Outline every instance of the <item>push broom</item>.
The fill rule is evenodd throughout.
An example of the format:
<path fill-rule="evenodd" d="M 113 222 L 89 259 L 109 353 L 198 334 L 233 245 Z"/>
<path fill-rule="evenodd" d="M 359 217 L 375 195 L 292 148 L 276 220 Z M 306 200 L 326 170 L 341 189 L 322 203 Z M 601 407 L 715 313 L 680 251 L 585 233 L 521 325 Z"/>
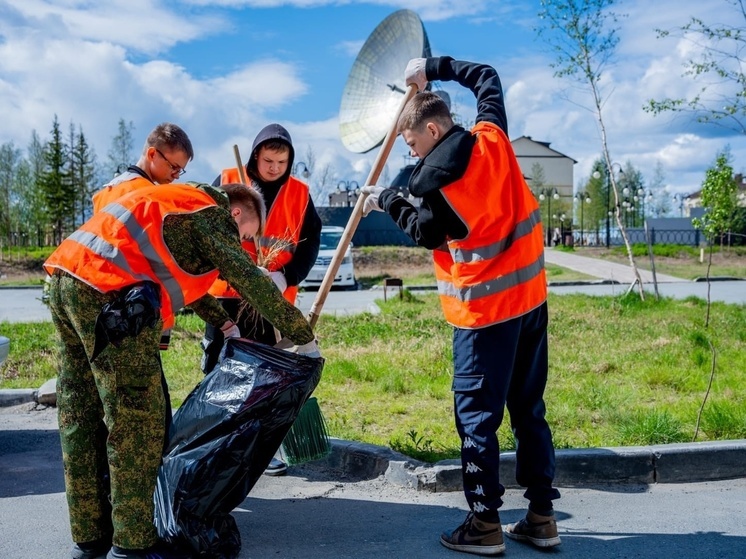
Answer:
<path fill-rule="evenodd" d="M 310 397 L 283 441 L 283 449 L 290 463 L 295 464 L 322 458 L 332 450 L 325 422 L 316 398 Z M 363 207 L 368 194 L 363 192 L 358 198 L 321 284 L 314 302 L 311 307 L 308 319 L 311 329 L 315 326 L 349 244 L 362 217 Z M 397 136 L 397 123 L 404 107 L 417 91 L 416 85 L 411 85 L 401 101 L 392 124 L 386 135 L 381 148 L 366 181 L 365 185 L 373 185 L 377 182 Z"/>

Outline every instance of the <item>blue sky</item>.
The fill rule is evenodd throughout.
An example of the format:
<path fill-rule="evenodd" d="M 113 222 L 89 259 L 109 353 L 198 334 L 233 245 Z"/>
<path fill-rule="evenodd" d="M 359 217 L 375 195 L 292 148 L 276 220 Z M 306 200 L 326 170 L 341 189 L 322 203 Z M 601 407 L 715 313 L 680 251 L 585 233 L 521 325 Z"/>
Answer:
<path fill-rule="evenodd" d="M 167 1 L 145 0 L 0 0 L 0 143 L 11 141 L 25 149 L 33 129 L 47 139 L 55 113 L 66 130 L 70 122 L 81 125 L 100 160 L 104 160 L 120 118 L 134 122 L 137 153 L 149 130 L 160 121 L 180 123 L 193 140 L 196 156 L 183 179 L 209 181 L 224 167 L 233 165 L 233 143 L 247 156 L 257 130 L 271 122 L 282 122 L 293 136 L 298 160 L 304 160 L 310 147 L 316 160 L 310 181 L 320 199 L 341 180 L 365 181 L 377 151 L 359 155 L 346 150 L 339 139 L 338 116 L 342 90 L 359 49 L 376 26 L 396 9 L 411 9 L 419 15 L 429 36 L 433 54 L 489 63 L 498 68 L 505 90 L 511 138 L 528 135 L 577 160 L 574 173 L 576 186 L 588 177 L 593 160 L 600 155 L 600 139 L 587 92 L 553 77 L 553 56 L 535 35 L 539 1 L 514 0 L 430 1 L 218 0 Z M 654 117 L 641 110 L 647 98 L 692 94 L 697 85 L 682 76 L 682 62 L 695 51 L 690 41 L 656 39 L 655 28 L 676 28 L 696 14 L 711 22 L 733 21 L 733 7 L 725 0 L 630 0 L 619 2 L 616 11 L 628 16 L 622 19 L 615 61 L 604 76 L 606 126 L 613 160 L 633 163 L 650 182 L 659 163 L 671 193 L 699 190 L 705 171 L 720 150 L 729 144 L 737 171 L 743 170 L 746 138 L 718 127 L 697 125 L 685 118 Z M 468 121 L 474 113 L 472 94 L 450 83 L 442 84 L 453 100 L 455 111 Z M 382 179 L 393 177 L 404 162 L 405 146 L 398 139 Z"/>

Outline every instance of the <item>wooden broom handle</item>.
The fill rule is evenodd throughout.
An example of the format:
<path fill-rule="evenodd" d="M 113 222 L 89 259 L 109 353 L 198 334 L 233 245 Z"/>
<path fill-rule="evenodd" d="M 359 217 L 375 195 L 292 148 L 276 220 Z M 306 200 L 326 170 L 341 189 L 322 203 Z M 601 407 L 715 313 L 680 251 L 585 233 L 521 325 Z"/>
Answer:
<path fill-rule="evenodd" d="M 238 145 L 234 144 L 233 148 L 236 161 L 236 164 L 240 180 L 243 185 L 250 187 L 246 176 L 245 169 L 243 165 L 239 150 Z M 257 258 L 257 265 L 262 266 L 264 258 L 260 247 L 259 238 L 255 237 L 254 239 Z M 281 335 L 278 329 L 273 327 L 276 342 L 280 342 Z"/>
<path fill-rule="evenodd" d="M 340 241 L 310 310 L 308 318 L 311 328 L 315 326 L 342 260 L 362 216 L 363 207 L 368 194 L 363 192 L 358 198 L 342 235 Z M 390 128 L 387 133 L 377 157 L 364 185 L 375 185 L 380 175 L 397 136 L 397 126 L 399 118 L 405 106 L 417 92 L 416 84 L 411 84 L 400 103 Z"/>

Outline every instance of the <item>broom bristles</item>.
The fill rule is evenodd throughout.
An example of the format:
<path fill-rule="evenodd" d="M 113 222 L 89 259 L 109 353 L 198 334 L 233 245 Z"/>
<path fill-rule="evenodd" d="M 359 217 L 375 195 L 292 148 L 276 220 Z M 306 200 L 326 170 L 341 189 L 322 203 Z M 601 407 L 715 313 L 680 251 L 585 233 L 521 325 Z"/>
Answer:
<path fill-rule="evenodd" d="M 331 445 L 325 421 L 315 396 L 307 400 L 283 441 L 282 448 L 289 464 L 293 465 L 315 460 L 325 457 L 331 452 Z"/>

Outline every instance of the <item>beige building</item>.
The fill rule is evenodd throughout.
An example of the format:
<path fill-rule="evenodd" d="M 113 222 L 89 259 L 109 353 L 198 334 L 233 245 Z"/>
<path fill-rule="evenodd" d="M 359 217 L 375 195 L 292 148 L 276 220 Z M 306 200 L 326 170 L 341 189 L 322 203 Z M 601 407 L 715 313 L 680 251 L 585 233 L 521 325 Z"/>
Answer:
<path fill-rule="evenodd" d="M 530 136 L 521 136 L 511 142 L 523 174 L 531 187 L 532 171 L 536 163 L 543 168 L 544 178 L 544 188 L 556 188 L 561 199 L 571 200 L 573 195 L 573 187 L 574 183 L 573 168 L 577 161 L 551 148 L 550 143 L 533 140 Z"/>

